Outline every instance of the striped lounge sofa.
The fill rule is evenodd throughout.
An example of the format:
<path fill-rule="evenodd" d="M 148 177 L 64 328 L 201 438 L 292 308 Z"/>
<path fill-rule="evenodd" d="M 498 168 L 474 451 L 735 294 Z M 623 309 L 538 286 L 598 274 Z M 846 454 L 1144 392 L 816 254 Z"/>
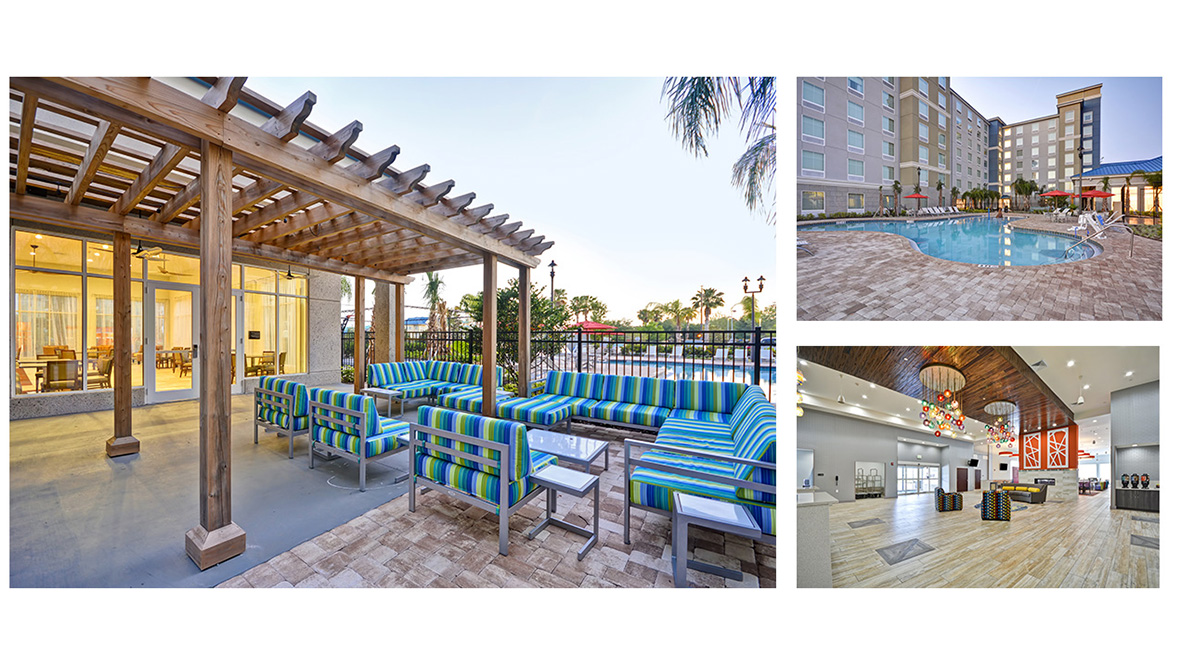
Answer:
<path fill-rule="evenodd" d="M 626 439 L 624 446 L 625 477 L 627 493 L 624 515 L 624 542 L 630 544 L 630 512 L 632 508 L 663 513 L 671 513 L 675 492 L 688 493 L 745 506 L 762 531 L 762 541 L 775 542 L 776 478 L 776 414 L 759 386 L 743 386 L 740 395 L 734 400 L 734 389 L 724 382 L 681 386 L 690 389 L 684 401 L 678 396 L 679 413 L 666 419 L 660 428 L 654 443 Z"/>
<path fill-rule="evenodd" d="M 997 491 L 988 491 L 983 493 L 980 509 L 982 520 L 1003 521 L 1010 521 L 1012 509 L 1011 506 L 1011 497 L 1007 491 L 999 490 Z"/>
<path fill-rule="evenodd" d="M 415 512 L 417 487 L 433 489 L 496 514 L 499 520 L 499 553 L 506 556 L 508 552 L 508 518 L 530 500 L 545 490 L 531 482 L 530 475 L 557 461 L 554 456 L 530 450 L 525 424 L 423 405 L 417 412 L 417 423 L 410 426 L 412 451 L 409 510 Z"/>
<path fill-rule="evenodd" d="M 314 468 L 314 451 L 333 456 L 341 456 L 355 461 L 359 466 L 359 491 L 365 491 L 366 464 L 407 448 L 406 444 L 398 438 L 407 438 L 410 424 L 396 419 L 380 417 L 377 412 L 375 400 L 370 396 L 337 391 L 326 388 L 312 388 L 309 393 L 310 407 L 310 423 L 309 468 Z"/>
<path fill-rule="evenodd" d="M 938 512 L 957 511 L 963 509 L 962 494 L 945 492 L 941 487 L 937 487 L 935 494 L 935 498 L 936 508 Z"/>
<path fill-rule="evenodd" d="M 402 414 L 406 401 L 421 398 L 437 399 L 441 395 L 458 391 L 467 391 L 482 385 L 483 365 L 431 360 L 410 361 L 370 364 L 366 371 L 366 386 L 398 391 Z M 503 369 L 496 367 L 496 387 L 503 385 Z"/>
<path fill-rule="evenodd" d="M 300 383 L 271 376 L 264 376 L 254 391 L 254 443 L 258 445 L 258 430 L 260 426 L 266 431 L 288 437 L 289 446 L 289 458 L 293 458 L 294 447 L 293 442 L 295 437 L 309 432 L 309 397 L 308 388 Z"/>

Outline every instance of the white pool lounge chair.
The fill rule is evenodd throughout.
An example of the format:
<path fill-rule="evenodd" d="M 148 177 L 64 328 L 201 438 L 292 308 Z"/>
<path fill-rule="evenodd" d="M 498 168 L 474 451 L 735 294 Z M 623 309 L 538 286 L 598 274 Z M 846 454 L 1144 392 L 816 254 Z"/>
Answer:
<path fill-rule="evenodd" d="M 797 239 L 797 250 L 801 250 L 805 251 L 809 254 L 814 256 L 814 251 L 809 247 L 811 246 L 809 242 L 801 239 Z"/>

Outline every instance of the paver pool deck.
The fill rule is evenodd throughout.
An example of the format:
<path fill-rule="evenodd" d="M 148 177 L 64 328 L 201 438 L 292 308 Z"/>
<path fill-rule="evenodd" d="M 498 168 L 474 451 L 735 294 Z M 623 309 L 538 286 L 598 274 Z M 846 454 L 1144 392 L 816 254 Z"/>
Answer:
<path fill-rule="evenodd" d="M 1064 320 L 1162 320 L 1162 242 L 1135 236 L 1133 258 L 1131 254 L 1131 235 L 1120 228 L 1106 233 L 1106 238 L 1093 240 L 1104 248 L 1102 254 L 1085 261 L 1039 266 L 985 267 L 937 259 L 915 250 L 906 238 L 885 232 L 806 232 L 800 224 L 797 236 L 809 242 L 814 255 L 797 250 L 797 320 Z M 1042 215 L 1029 215 L 1013 223 L 1015 227 L 1069 234 L 1070 223 L 1052 222 Z"/>

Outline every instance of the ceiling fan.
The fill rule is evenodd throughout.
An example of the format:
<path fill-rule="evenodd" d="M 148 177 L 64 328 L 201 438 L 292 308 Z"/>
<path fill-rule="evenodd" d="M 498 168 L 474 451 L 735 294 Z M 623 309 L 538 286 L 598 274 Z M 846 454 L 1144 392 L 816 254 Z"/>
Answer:
<path fill-rule="evenodd" d="M 171 276 L 186 277 L 192 274 L 169 271 L 166 267 L 166 255 L 164 255 L 159 258 L 151 260 L 157 260 L 161 263 L 157 267 L 160 274 Z"/>
<path fill-rule="evenodd" d="M 136 249 L 136 250 L 132 252 L 132 258 L 139 258 L 147 260 L 164 260 L 161 258 L 157 258 L 157 255 L 161 254 L 163 250 L 161 247 L 149 247 L 145 248 L 140 240 Z"/>

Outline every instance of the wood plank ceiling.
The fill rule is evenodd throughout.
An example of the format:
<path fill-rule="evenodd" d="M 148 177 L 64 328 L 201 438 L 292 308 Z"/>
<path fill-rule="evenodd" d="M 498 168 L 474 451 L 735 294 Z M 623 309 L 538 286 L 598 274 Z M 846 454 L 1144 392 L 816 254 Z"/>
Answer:
<path fill-rule="evenodd" d="M 492 215 L 493 204 L 475 204 L 475 193 L 452 195 L 454 180 L 428 181 L 430 165 L 394 168 L 400 149 L 396 144 L 369 155 L 354 146 L 364 127 L 358 120 L 332 132 L 308 122 L 317 97 L 309 91 L 284 107 L 244 87 L 244 77 L 197 78 L 208 87 L 201 99 L 160 81 L 149 79 L 10 78 L 10 139 L 11 217 L 102 231 L 120 227 L 140 239 L 196 246 L 201 214 L 200 146 L 204 140 L 222 144 L 234 151 L 234 252 L 339 273 L 405 283 L 408 275 L 481 263 L 487 253 L 517 267 L 536 267 L 539 255 L 554 244 L 505 214 Z M 241 103 L 270 117 L 258 125 L 228 114 Z"/>
<path fill-rule="evenodd" d="M 966 416 L 986 424 L 991 418 L 984 410 L 985 404 L 998 400 L 1007 400 L 1016 403 L 1021 431 L 1033 431 L 1074 423 L 1071 409 L 1046 386 L 1011 347 L 969 347 L 947 346 L 892 347 L 877 346 L 859 347 L 802 347 L 796 349 L 799 358 L 851 376 L 857 377 L 920 400 L 927 393 L 917 377 L 920 369 L 930 363 L 947 364 L 960 370 L 966 378 L 966 386 L 957 394 Z"/>

